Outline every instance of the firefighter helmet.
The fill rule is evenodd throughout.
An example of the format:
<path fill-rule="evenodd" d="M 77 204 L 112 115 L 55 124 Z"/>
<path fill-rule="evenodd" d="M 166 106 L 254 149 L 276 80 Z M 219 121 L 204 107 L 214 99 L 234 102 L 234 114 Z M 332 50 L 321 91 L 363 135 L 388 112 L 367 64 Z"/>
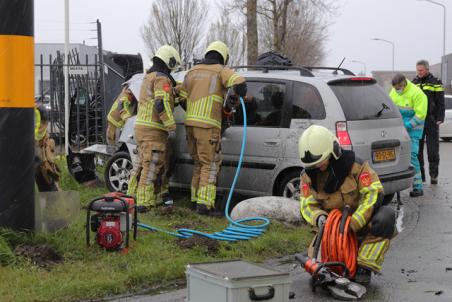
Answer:
<path fill-rule="evenodd" d="M 174 70 L 180 65 L 180 56 L 177 50 L 173 47 L 169 45 L 164 45 L 159 48 L 156 52 L 154 56 L 160 59 L 166 64 L 169 69 L 173 71 Z"/>
<path fill-rule="evenodd" d="M 304 131 L 299 140 L 298 146 L 299 148 L 299 154 L 304 167 L 307 168 L 313 168 L 330 157 L 331 154 L 337 160 L 341 155 L 341 150 L 337 137 L 329 130 L 322 126 L 316 125 L 312 125 Z"/>
<path fill-rule="evenodd" d="M 221 41 L 217 40 L 209 44 L 204 54 L 205 56 L 208 52 L 213 51 L 215 51 L 219 53 L 222 57 L 223 59 L 224 65 L 227 65 L 229 58 L 229 50 L 226 44 Z"/>

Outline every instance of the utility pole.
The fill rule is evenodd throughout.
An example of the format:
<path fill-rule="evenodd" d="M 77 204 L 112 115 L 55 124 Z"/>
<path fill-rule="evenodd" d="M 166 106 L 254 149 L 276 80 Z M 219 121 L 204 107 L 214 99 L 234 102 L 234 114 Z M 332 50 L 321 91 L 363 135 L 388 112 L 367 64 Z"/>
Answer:
<path fill-rule="evenodd" d="M 99 64 L 100 68 L 99 69 L 100 93 L 102 100 L 102 134 L 104 139 L 106 137 L 105 133 L 106 129 L 106 120 L 105 118 L 107 115 L 105 103 L 105 89 L 104 68 L 103 50 L 102 41 L 102 35 L 101 24 L 98 18 L 96 22 L 97 24 L 97 28 L 98 48 Z"/>
<path fill-rule="evenodd" d="M 35 202 L 34 194 L 35 178 L 34 150 L 35 146 L 34 129 L 35 106 L 34 93 L 34 0 L 10 0 L 0 2 L 0 137 L 0 227 L 5 227 L 17 230 L 33 230 L 35 218 L 34 212 Z"/>

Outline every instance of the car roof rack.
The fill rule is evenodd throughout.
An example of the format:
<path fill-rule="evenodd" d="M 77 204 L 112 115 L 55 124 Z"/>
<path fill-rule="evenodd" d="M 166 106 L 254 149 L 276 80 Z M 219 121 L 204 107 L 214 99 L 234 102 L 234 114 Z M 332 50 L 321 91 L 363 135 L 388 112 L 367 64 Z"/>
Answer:
<path fill-rule="evenodd" d="M 332 67 L 308 66 L 304 66 L 302 67 L 310 71 L 315 70 L 332 70 L 333 72 L 333 74 L 337 74 L 338 69 L 341 73 L 342 71 L 344 75 L 350 75 L 355 76 L 355 74 L 351 71 L 347 69 L 344 68 Z"/>
<path fill-rule="evenodd" d="M 312 77 L 314 77 L 314 74 L 309 69 L 305 67 L 289 66 L 269 65 L 241 65 L 237 66 L 233 66 L 230 68 L 237 69 L 245 68 L 250 69 L 255 69 L 262 70 L 264 74 L 265 73 L 268 73 L 269 70 L 295 70 L 299 71 L 301 76 Z"/>

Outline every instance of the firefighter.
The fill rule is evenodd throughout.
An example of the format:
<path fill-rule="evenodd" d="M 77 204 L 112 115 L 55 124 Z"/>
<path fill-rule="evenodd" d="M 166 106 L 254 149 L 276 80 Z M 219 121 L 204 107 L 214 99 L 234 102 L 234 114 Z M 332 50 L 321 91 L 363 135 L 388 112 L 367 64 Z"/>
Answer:
<path fill-rule="evenodd" d="M 49 119 L 47 110 L 41 105 L 36 105 L 34 109 L 35 114 L 34 115 L 35 123 L 34 121 L 35 144 L 35 179 L 37 187 L 40 192 L 57 191 L 59 190 L 58 182 L 60 177 L 61 172 L 58 166 L 55 162 L 55 141 L 49 137 L 47 131 Z"/>
<path fill-rule="evenodd" d="M 299 140 L 299 153 L 304 170 L 301 174 L 300 188 L 301 192 L 300 203 L 301 215 L 309 224 L 318 227 L 325 222 L 329 212 L 334 209 L 342 210 L 345 205 L 350 206 L 351 219 L 350 226 L 352 230 L 359 237 L 359 247 L 357 260 L 358 266 L 355 281 L 364 285 L 370 284 L 371 272 L 380 273 L 385 254 L 389 247 L 391 239 L 395 232 L 395 213 L 392 208 L 382 205 L 383 197 L 383 188 L 378 176 L 373 170 L 368 162 L 364 162 L 355 155 L 354 151 L 348 150 L 342 150 L 337 139 L 330 130 L 322 126 L 313 125 L 304 131 Z"/>
<path fill-rule="evenodd" d="M 177 84 L 171 75 L 171 72 L 177 69 L 180 64 L 180 56 L 176 49 L 169 45 L 165 45 L 159 48 L 152 59 L 153 64 L 145 76 L 141 87 L 138 105 L 138 111 L 135 126 L 135 135 L 138 147 L 138 152 L 137 161 L 133 163 L 133 168 L 129 182 L 128 195 L 136 195 L 138 210 L 141 212 L 147 212 L 150 208 L 164 203 L 162 186 L 168 181 L 165 178 L 167 171 L 167 157 L 169 142 L 176 137 L 176 124 L 173 116 L 174 102 L 174 88 Z"/>
<path fill-rule="evenodd" d="M 415 175 L 413 179 L 413 189 L 410 193 L 410 197 L 418 197 L 423 195 L 423 186 L 418 156 L 419 146 L 419 140 L 422 138 L 425 118 L 426 118 L 428 101 L 426 96 L 421 89 L 405 78 L 405 76 L 401 74 L 396 74 L 392 80 L 392 85 L 393 87 L 390 92 L 390 96 L 394 103 L 398 107 L 403 119 L 404 125 L 411 139 L 411 164 L 415 169 Z"/>
<path fill-rule="evenodd" d="M 191 185 L 191 195 L 192 207 L 202 215 L 220 215 L 215 209 L 216 184 L 221 162 L 221 129 L 223 114 L 230 114 L 234 107 L 238 105 L 237 96 L 246 97 L 246 86 L 245 79 L 227 67 L 229 52 L 228 48 L 222 41 L 215 41 L 208 46 L 205 52 L 204 59 L 187 72 L 179 94 L 180 102 L 186 102 L 186 118 L 185 123 L 188 148 L 194 163 L 193 175 Z M 232 96 L 226 102 L 224 106 L 224 98 L 229 88 L 232 88 Z"/>
<path fill-rule="evenodd" d="M 419 60 L 416 65 L 417 76 L 413 81 L 414 84 L 421 88 L 423 92 L 427 95 L 428 103 L 427 116 L 426 116 L 424 129 L 422 137 L 419 142 L 419 149 L 418 156 L 422 179 L 425 183 L 424 156 L 423 158 L 424 142 L 426 140 L 429 166 L 430 184 L 438 184 L 438 172 L 440 158 L 439 155 L 439 125 L 444 122 L 445 110 L 444 89 L 441 81 L 429 72 L 429 63 L 425 60 Z"/>
<path fill-rule="evenodd" d="M 126 123 L 127 119 L 136 114 L 137 101 L 132 92 L 129 88 L 127 83 L 124 83 L 121 92 L 115 100 L 108 114 L 107 118 L 108 122 L 107 133 L 107 143 L 110 145 L 116 145 L 116 135 L 117 129 L 122 129 Z"/>

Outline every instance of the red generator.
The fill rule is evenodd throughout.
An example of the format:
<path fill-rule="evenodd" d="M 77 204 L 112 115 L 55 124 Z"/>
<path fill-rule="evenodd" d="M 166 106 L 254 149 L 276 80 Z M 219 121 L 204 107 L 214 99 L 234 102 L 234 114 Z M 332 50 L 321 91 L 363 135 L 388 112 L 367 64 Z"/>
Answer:
<path fill-rule="evenodd" d="M 113 192 L 100 197 L 96 198 L 90 202 L 87 208 L 86 233 L 86 242 L 89 247 L 90 243 L 90 235 L 91 231 L 96 233 L 95 239 L 99 246 L 109 250 L 120 250 L 129 246 L 129 233 L 133 227 L 133 239 L 136 240 L 137 234 L 137 209 L 134 197 L 118 192 Z"/>

